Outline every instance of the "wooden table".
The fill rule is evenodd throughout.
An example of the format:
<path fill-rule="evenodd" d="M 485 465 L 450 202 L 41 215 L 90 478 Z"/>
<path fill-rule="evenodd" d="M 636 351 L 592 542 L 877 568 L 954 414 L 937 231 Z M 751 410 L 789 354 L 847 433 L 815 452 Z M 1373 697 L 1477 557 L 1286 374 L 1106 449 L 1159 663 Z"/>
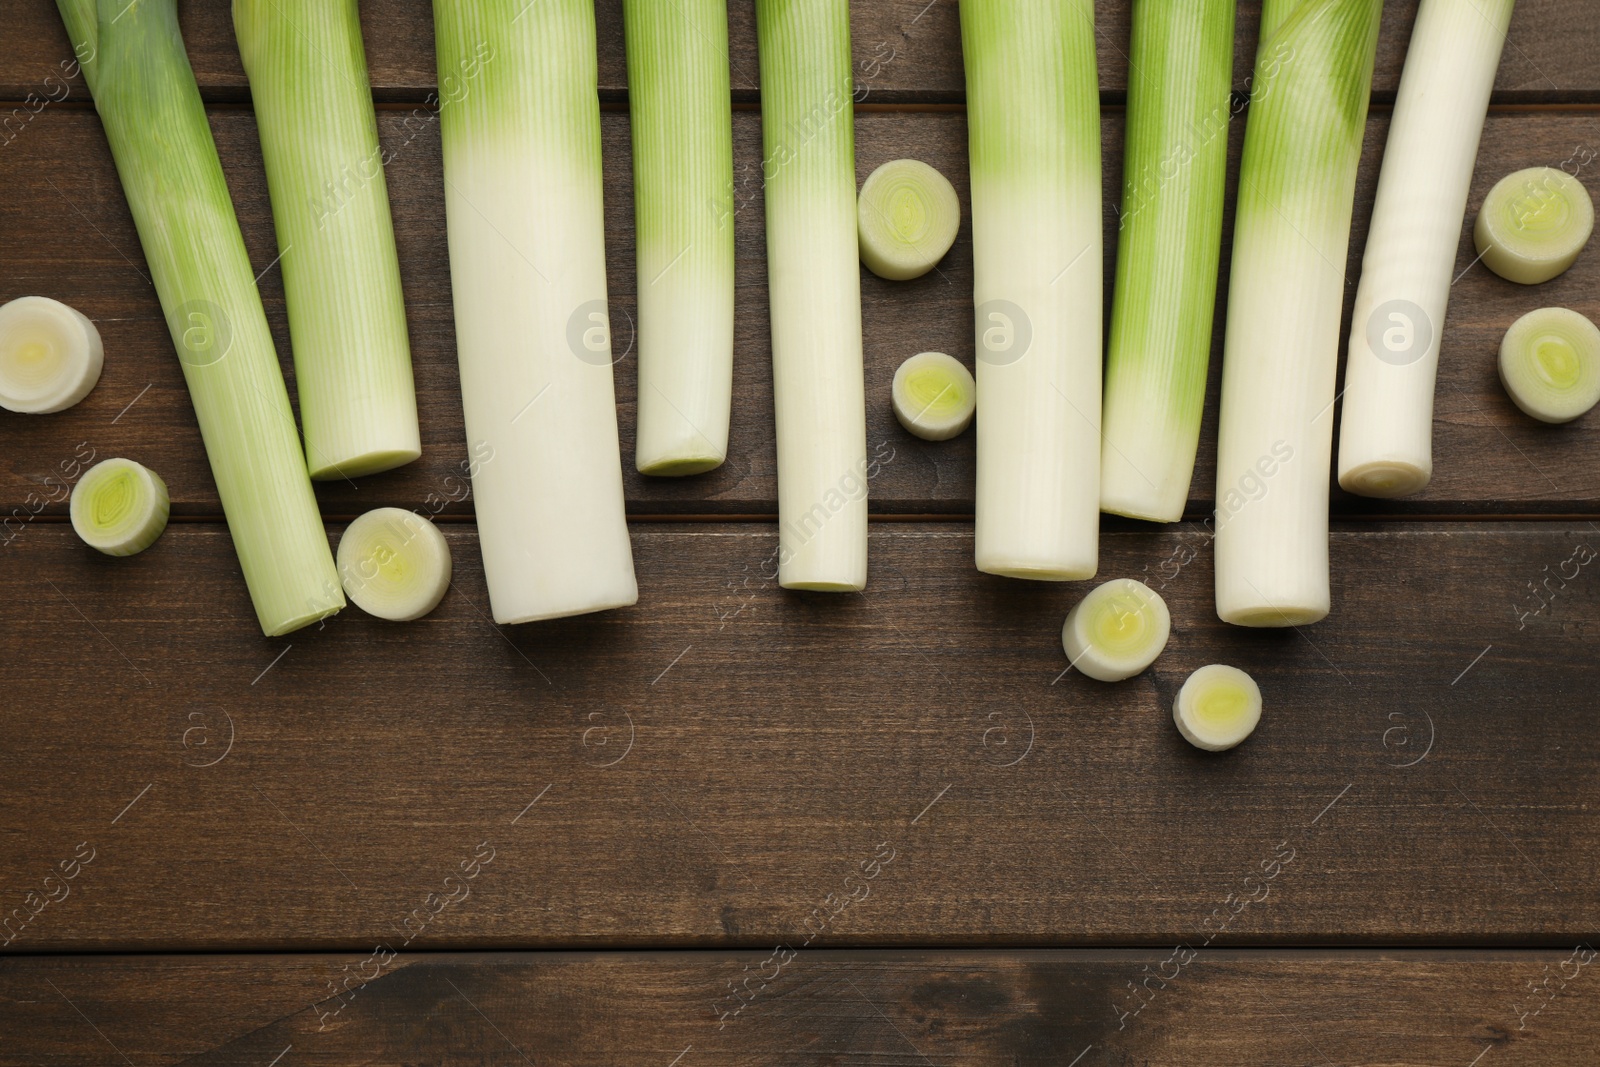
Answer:
<path fill-rule="evenodd" d="M 491 625 L 466 492 L 427 0 L 366 0 L 363 13 L 411 322 L 426 455 L 406 470 L 317 489 L 333 537 L 360 510 L 393 504 L 437 515 L 454 549 L 457 583 L 438 611 L 410 627 L 379 623 L 355 610 L 281 640 L 262 639 L 247 601 L 178 369 L 102 132 L 82 86 L 22 121 L 71 50 L 49 0 L 16 0 L 0 37 L 0 97 L 22 107 L 0 152 L 0 299 L 42 292 L 95 318 L 108 354 L 99 388 L 68 414 L 0 419 L 0 674 L 0 914 L 29 915 L 63 862 L 77 876 L 13 934 L 0 963 L 0 1064 L 735 1064 L 1571 1064 L 1600 1062 L 1600 729 L 1600 578 L 1567 562 L 1600 539 L 1600 416 L 1557 429 L 1520 417 L 1498 387 L 1492 358 L 1504 328 L 1525 309 L 1559 303 L 1600 318 L 1600 254 L 1536 291 L 1504 283 L 1476 264 L 1464 225 L 1436 407 L 1437 475 L 1424 494 L 1392 504 L 1336 495 L 1331 618 L 1301 631 L 1245 632 L 1215 620 L 1206 527 L 1213 482 L 1218 349 L 1189 521 L 1167 529 L 1107 519 L 1101 574 L 1142 576 L 1172 605 L 1173 641 L 1153 670 L 1114 688 L 1066 672 L 1057 627 L 1081 588 L 991 579 L 972 570 L 973 436 L 934 446 L 905 436 L 889 413 L 889 379 L 904 355 L 935 347 L 972 363 L 970 238 L 966 228 L 938 272 L 908 284 L 863 277 L 872 485 L 871 585 L 863 596 L 787 595 L 770 580 L 775 490 L 752 3 L 732 4 L 739 307 L 733 455 L 721 471 L 687 480 L 626 479 L 642 599 L 627 611 L 510 629 Z M 1515 15 L 1468 210 L 1501 174 L 1535 164 L 1600 167 L 1600 31 L 1585 0 L 1523 0 Z M 856 3 L 858 174 L 904 154 L 934 163 L 967 195 L 956 0 Z M 289 350 L 265 180 L 225 3 L 183 3 L 185 33 L 281 352 Z M 65 475 L 89 455 L 135 457 L 167 478 L 176 519 L 156 547 L 131 561 L 96 556 L 65 523 Z M 621 348 L 634 304 L 629 152 L 619 0 L 598 3 L 611 300 Z M 1269 706 L 1255 738 L 1220 758 L 1192 751 L 1170 727 L 1169 704 L 1190 669 L 1220 659 L 1253 672 Z M 1388 3 L 1347 275 L 1352 297 L 1394 91 L 1416 4 Z M 1098 0 L 1110 266 L 1122 129 L 1129 0 Z M 632 455 L 634 362 L 624 357 L 617 378 L 624 456 Z M 1260 5 L 1242 0 L 1236 87 L 1249 73 Z"/>

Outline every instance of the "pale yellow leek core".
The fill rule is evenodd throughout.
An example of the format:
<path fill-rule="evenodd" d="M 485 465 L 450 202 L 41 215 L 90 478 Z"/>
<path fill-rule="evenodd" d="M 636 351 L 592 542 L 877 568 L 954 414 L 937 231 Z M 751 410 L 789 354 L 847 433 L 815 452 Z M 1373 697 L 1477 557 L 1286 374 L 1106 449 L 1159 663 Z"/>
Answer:
<path fill-rule="evenodd" d="M 136 462 L 121 457 L 102 461 L 89 469 L 74 486 L 69 507 L 71 521 L 75 531 L 86 544 L 107 555 L 124 556 L 136 554 L 148 548 L 163 532 L 169 516 L 169 496 L 163 479 Z"/>
<path fill-rule="evenodd" d="M 1198 748 L 1210 751 L 1220 751 L 1236 746 L 1251 734 L 1259 722 L 1262 704 L 1259 688 L 1253 679 L 1242 670 L 1224 664 L 1209 664 L 1198 669 L 1184 682 L 1174 703 L 1174 722 L 1185 739 Z"/>
<path fill-rule="evenodd" d="M 1590 195 L 1579 180 L 1557 168 L 1537 167 L 1514 172 L 1497 182 L 1486 198 L 1474 228 L 1474 243 L 1486 266 L 1505 279 L 1524 284 L 1537 284 L 1553 279 L 1572 265 L 1592 234 L 1595 213 Z"/>
<path fill-rule="evenodd" d="M 367 512 L 351 523 L 340 539 L 336 560 L 344 590 L 351 601 L 370 615 L 393 621 L 413 621 L 431 612 L 442 599 L 452 580 L 452 562 L 448 544 L 439 529 L 428 519 L 400 508 L 386 507 Z"/>
<path fill-rule="evenodd" d="M 1134 676 L 1149 667 L 1164 649 L 1170 634 L 1170 614 L 1162 597 L 1138 580 L 1124 578 L 1107 581 L 1090 592 L 1069 613 L 1062 629 L 1062 644 L 1072 666 L 1085 675 L 1103 681 L 1118 681 Z"/>
<path fill-rule="evenodd" d="M 908 432 L 927 440 L 944 440 L 960 435 L 972 421 L 976 405 L 976 386 L 971 372 L 956 359 L 942 352 L 923 352 L 906 359 L 895 372 L 892 388 L 892 405 L 897 419 Z"/>
<path fill-rule="evenodd" d="M 858 234 L 862 262 L 876 275 L 889 280 L 909 280 L 926 274 L 949 252 L 959 228 L 960 203 L 952 184 L 929 164 L 913 159 L 897 159 L 880 165 L 865 181 L 858 197 Z"/>

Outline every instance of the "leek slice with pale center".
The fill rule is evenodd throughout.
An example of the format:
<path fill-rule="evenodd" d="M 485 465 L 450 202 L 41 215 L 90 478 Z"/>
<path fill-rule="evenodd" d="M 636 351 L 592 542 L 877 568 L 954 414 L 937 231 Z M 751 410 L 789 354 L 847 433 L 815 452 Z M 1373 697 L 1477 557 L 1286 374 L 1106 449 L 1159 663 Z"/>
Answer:
<path fill-rule="evenodd" d="M 1594 226 L 1593 202 L 1583 184 L 1560 169 L 1537 166 L 1515 172 L 1498 181 L 1485 199 L 1474 228 L 1474 243 L 1485 265 L 1505 279 L 1524 284 L 1538 284 L 1556 277 L 1570 267 L 1588 241 Z"/>
<path fill-rule="evenodd" d="M 893 409 L 899 423 L 913 435 L 932 441 L 944 440 L 960 435 L 972 421 L 976 404 L 976 386 L 972 375 L 962 363 L 947 354 L 939 352 L 923 352 L 906 359 L 895 372 L 892 388 Z"/>
<path fill-rule="evenodd" d="M 1209 664 L 1194 671 L 1183 684 L 1174 702 L 1174 722 L 1184 738 L 1197 748 L 1209 751 L 1222 751 L 1236 746 L 1251 734 L 1259 722 L 1262 705 L 1260 690 L 1255 681 L 1244 671 L 1224 664 Z"/>
<path fill-rule="evenodd" d="M 431 612 L 442 599 L 451 582 L 452 562 L 448 544 L 439 529 L 425 517 L 392 506 L 363 513 L 347 527 L 338 544 L 337 563 L 346 595 L 366 613 L 392 621 L 413 621 Z"/>
<path fill-rule="evenodd" d="M 1500 348 L 1498 362 L 1499 376 L 1510 398 L 1524 413 L 1546 423 L 1570 422 L 1590 410 L 1600 399 L 1600 330 L 1586 317 L 1567 308 L 1549 307 L 1532 311 L 1519 318 L 1506 333 Z"/>
<path fill-rule="evenodd" d="M 1062 629 L 1062 643 L 1071 665 L 1084 675 L 1103 681 L 1118 681 L 1134 676 L 1149 667 L 1164 649 L 1170 634 L 1170 612 L 1160 595 L 1136 579 L 1112 579 L 1095 588 L 1070 610 Z"/>
<path fill-rule="evenodd" d="M 69 508 L 71 522 L 75 531 L 85 543 L 107 555 L 127 556 L 143 552 L 163 533 L 169 517 L 169 497 L 164 481 L 144 466 L 126 458 L 112 458 L 97 464 L 86 471 L 73 488 Z"/>
<path fill-rule="evenodd" d="M 959 228 L 960 204 L 953 186 L 942 174 L 926 163 L 912 159 L 897 159 L 878 166 L 863 184 L 858 200 L 858 234 L 861 260 L 876 276 L 891 280 L 908 280 L 927 274 L 950 249 Z"/>
<path fill-rule="evenodd" d="M 42 296 L 23 296 L 0 306 L 0 407 L 19 413 L 40 414 L 57 412 L 73 406 L 87 396 L 98 381 L 104 363 L 101 337 L 92 322 L 78 311 L 58 301 Z"/>

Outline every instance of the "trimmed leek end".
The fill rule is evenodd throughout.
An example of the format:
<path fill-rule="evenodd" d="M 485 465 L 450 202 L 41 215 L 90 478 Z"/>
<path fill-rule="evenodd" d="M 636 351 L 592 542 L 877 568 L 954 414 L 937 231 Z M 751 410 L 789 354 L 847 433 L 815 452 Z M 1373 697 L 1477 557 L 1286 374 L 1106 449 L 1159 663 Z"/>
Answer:
<path fill-rule="evenodd" d="M 1600 330 L 1587 317 L 1566 308 L 1548 307 L 1526 313 L 1509 328 L 1501 344 L 1498 362 L 1500 379 L 1513 402 L 1527 415 L 1546 423 L 1564 423 L 1580 417 L 1600 401 Z"/>
<path fill-rule="evenodd" d="M 348 526 L 338 543 L 337 564 L 344 590 L 349 599 L 370 615 L 392 621 L 412 621 L 429 614 L 438 604 L 451 584 L 452 566 L 449 548 L 443 535 L 429 519 L 396 507 L 384 507 L 363 514 Z"/>
<path fill-rule="evenodd" d="M 103 350 L 100 335 L 91 321 L 75 309 L 48 297 L 26 296 L 11 301 L 0 308 L 0 407 L 19 413 L 38 414 L 59 412 L 76 404 L 89 394 L 99 379 L 103 362 Z"/>
<path fill-rule="evenodd" d="M 1339 477 L 1339 485 L 1349 492 L 1368 497 L 1390 499 L 1411 495 L 1423 489 L 1431 479 L 1431 454 L 1427 463 L 1404 459 L 1393 458 L 1374 460 L 1360 464 L 1342 472 Z"/>
<path fill-rule="evenodd" d="M 1234 667 L 1221 664 L 1209 664 L 1194 671 L 1182 686 L 1174 703 L 1174 721 L 1181 735 L 1195 747 L 1209 751 L 1222 751 L 1238 745 L 1252 733 L 1260 719 L 1262 703 L 1259 687 L 1247 673 Z"/>
<path fill-rule="evenodd" d="M 1539 284 L 1558 276 L 1572 265 L 1592 234 L 1595 210 L 1588 192 L 1577 179 L 1558 169 L 1538 166 L 1515 172 L 1498 181 L 1485 199 L 1474 228 L 1474 243 L 1486 266 L 1504 279 L 1524 284 Z"/>
<path fill-rule="evenodd" d="M 1162 597 L 1141 582 L 1131 579 L 1112 579 L 1095 588 L 1068 613 L 1062 632 L 1063 646 L 1073 666 L 1085 675 L 1103 681 L 1120 681 L 1138 674 L 1151 665 L 1164 649 L 1170 633 L 1170 615 Z"/>
<path fill-rule="evenodd" d="M 976 385 L 972 375 L 962 363 L 947 354 L 939 352 L 923 352 L 906 359 L 895 372 L 892 388 L 893 410 L 902 427 L 914 435 L 929 441 L 947 440 L 961 434 L 971 424 L 976 406 Z"/>
<path fill-rule="evenodd" d="M 944 176 L 928 164 L 912 159 L 897 159 L 879 166 L 864 182 L 858 200 L 858 229 L 861 260 L 876 276 L 891 280 L 908 280 L 927 274 L 949 250 L 959 229 L 960 207 L 954 188 Z"/>
<path fill-rule="evenodd" d="M 161 478 L 137 462 L 120 457 L 97 463 L 83 475 L 72 491 L 69 508 L 72 527 L 84 542 L 104 554 L 122 557 L 136 554 L 151 546 L 164 530 L 169 516 L 169 498 L 166 486 Z"/>

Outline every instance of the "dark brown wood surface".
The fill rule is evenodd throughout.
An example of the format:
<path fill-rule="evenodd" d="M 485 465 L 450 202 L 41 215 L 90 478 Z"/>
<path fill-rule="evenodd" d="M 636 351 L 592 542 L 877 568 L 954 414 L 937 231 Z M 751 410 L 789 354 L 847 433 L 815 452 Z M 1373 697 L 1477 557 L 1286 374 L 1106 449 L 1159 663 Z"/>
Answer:
<path fill-rule="evenodd" d="M 484 840 L 496 855 L 468 899 L 414 933 L 418 947 L 756 946 L 803 935 L 808 919 L 864 892 L 826 924 L 829 942 L 857 945 L 1154 945 L 1194 936 L 1228 897 L 1255 897 L 1277 852 L 1293 852 L 1266 899 L 1228 923 L 1233 944 L 1563 944 L 1600 924 L 1596 630 L 1600 613 L 1596 528 L 1586 523 L 1394 525 L 1333 535 L 1334 617 L 1303 631 L 1248 632 L 1215 619 L 1208 544 L 1200 528 L 1104 537 L 1102 574 L 1143 576 L 1169 603 L 1175 626 L 1166 654 L 1138 679 L 1112 687 L 1067 671 L 1058 628 L 1080 587 L 997 579 L 974 572 L 968 523 L 875 525 L 868 592 L 860 596 L 790 595 L 770 582 L 771 524 L 637 525 L 634 540 L 642 601 L 632 609 L 526 627 L 492 627 L 471 528 L 450 526 L 456 584 L 436 613 L 410 626 L 378 623 L 352 608 L 323 627 L 268 641 L 258 634 L 225 532 L 215 524 L 180 524 L 133 560 L 101 558 L 59 523 L 34 522 L 9 547 L 0 576 L 1 690 L 8 695 L 0 871 L 6 913 L 84 841 L 98 854 L 69 892 L 18 930 L 13 950 L 357 948 L 396 931 Z M 1237 664 L 1259 680 L 1267 705 L 1260 730 L 1238 751 L 1217 758 L 1191 750 L 1171 725 L 1171 701 L 1188 672 L 1213 660 Z M 860 872 L 882 846 L 898 855 L 865 890 Z M 1550 579 L 1543 610 L 1526 585 Z"/>
<path fill-rule="evenodd" d="M 1600 422 L 1537 426 L 1508 404 L 1492 369 L 1500 334 L 1523 310 L 1560 303 L 1600 319 L 1600 258 L 1534 290 L 1509 285 L 1474 263 L 1469 217 L 1497 177 L 1521 166 L 1566 164 L 1588 182 L 1600 164 L 1600 24 L 1581 0 L 1520 0 L 1499 75 L 1458 255 L 1435 418 L 1436 480 L 1421 497 L 1389 504 L 1335 495 L 1334 616 L 1313 628 L 1263 634 L 1215 620 L 1207 527 L 1106 523 L 1101 575 L 1142 577 L 1166 597 L 1175 621 L 1168 653 L 1138 680 L 1110 687 L 1067 671 L 1058 626 L 1083 587 L 996 580 L 971 568 L 973 435 L 935 446 L 907 437 L 888 412 L 888 382 L 903 355 L 935 347 L 972 363 L 970 234 L 965 226 L 939 272 L 908 284 L 863 277 L 873 512 L 873 524 L 870 588 L 861 596 L 786 594 L 773 583 L 775 485 L 752 3 L 731 4 L 740 306 L 732 457 L 725 470 L 687 481 L 626 477 L 630 514 L 633 530 L 642 601 L 626 611 L 517 628 L 489 622 L 463 458 L 427 0 L 365 0 L 362 7 L 412 331 L 426 456 L 407 470 L 318 488 L 333 539 L 357 512 L 391 503 L 449 520 L 456 583 L 436 614 L 405 627 L 347 612 L 321 627 L 268 641 L 256 629 L 129 213 L 82 81 L 47 82 L 71 53 L 51 0 L 16 0 L 1 19 L 0 297 L 53 294 L 90 314 L 107 340 L 106 374 L 83 405 L 47 419 L 0 414 L 0 955 L 0 1067 L 12 1064 L 597 1063 L 1216 1064 L 1581 1064 L 1600 1048 L 1600 739 L 1593 722 L 1600 677 Z M 957 0 L 855 2 L 858 175 L 899 155 L 926 158 L 967 194 Z M 186 38 L 286 370 L 289 348 L 265 179 L 225 1 L 181 0 Z M 69 471 L 113 454 L 143 460 L 167 478 L 177 519 L 150 552 L 113 561 L 83 547 L 64 522 Z M 634 312 L 631 182 L 619 0 L 598 0 L 612 325 L 625 346 Z M 1170 701 L 1190 669 L 1235 662 L 1260 680 L 1268 708 L 1256 737 L 1221 757 L 1194 752 L 1173 730 Z M 1417 0 L 1387 7 L 1346 277 L 1351 302 L 1392 101 Z M 1099 0 L 1108 280 L 1114 256 L 1129 0 Z M 1211 510 L 1218 366 L 1215 358 L 1190 519 Z M 1234 86 L 1246 89 L 1261 4 L 1241 2 Z M 633 354 L 617 373 L 624 456 L 632 456 Z"/>
<path fill-rule="evenodd" d="M 1600 963 L 1587 943 L 1539 952 L 1307 952 L 1284 954 L 1206 948 L 1179 967 L 1170 951 L 800 951 L 768 982 L 752 977 L 743 1013 L 725 1017 L 717 997 L 756 973 L 775 974 L 766 953 L 401 954 L 381 967 L 366 955 L 27 959 L 0 970 L 0 1029 L 19 1038 L 0 1042 L 0 1065 L 260 1067 L 294 1065 L 460 1063 L 577 1067 L 856 1063 L 1076 1067 L 1380 1064 L 1389 1067 L 1590 1064 L 1600 1043 L 1600 1014 L 1592 1011 Z M 1145 982 L 1141 1001 L 1128 988 Z"/>
<path fill-rule="evenodd" d="M 43 111 L 0 156 L 0 174 L 28 192 L 0 203 L 0 300 L 38 291 L 67 301 L 97 320 L 108 352 L 101 383 L 83 404 L 49 419 L 0 412 L 0 517 L 14 510 L 65 513 L 58 468 L 84 443 L 103 454 L 128 455 L 163 473 L 179 515 L 216 515 L 219 507 L 182 377 L 98 121 L 87 109 Z M 1566 275 L 1535 289 L 1503 281 L 1475 261 L 1470 221 L 1494 181 L 1516 168 L 1566 164 L 1589 178 L 1600 165 L 1600 111 L 1500 111 L 1488 119 L 1457 260 L 1435 416 L 1436 474 L 1425 493 L 1401 502 L 1377 502 L 1337 493 L 1336 509 L 1353 514 L 1592 513 L 1600 510 L 1600 418 L 1553 428 L 1522 415 L 1508 400 L 1495 372 L 1495 355 L 1504 330 L 1526 309 L 1556 303 L 1600 319 L 1600 256 L 1583 256 Z M 402 108 L 379 116 L 384 143 L 396 156 L 388 174 L 410 319 L 424 444 L 424 459 L 398 472 L 318 487 L 326 512 L 348 517 L 375 506 L 427 507 L 431 513 L 471 516 L 460 473 L 466 457 L 455 352 L 436 113 Z M 701 479 L 642 478 L 632 468 L 636 357 L 630 353 L 617 363 L 619 413 L 630 510 L 635 515 L 770 514 L 777 510 L 758 113 L 736 114 L 738 301 L 735 397 L 729 463 Z M 920 442 L 898 427 L 888 401 L 894 369 L 909 354 L 935 348 L 973 365 L 971 242 L 966 224 L 939 270 L 911 283 L 890 283 L 863 271 L 869 447 L 894 449 L 901 458 L 871 485 L 872 509 L 879 514 L 971 514 L 975 435 L 936 445 Z M 217 109 L 212 125 L 291 384 L 292 368 L 275 240 L 253 119 L 245 109 Z M 858 116 L 858 171 L 862 177 L 886 160 L 912 154 L 942 169 L 966 200 L 965 116 L 892 109 Z M 611 307 L 618 352 L 632 345 L 635 299 L 627 117 L 604 115 Z M 1191 491 L 1191 515 L 1208 515 L 1213 497 L 1217 399 L 1226 301 L 1225 255 L 1202 447 Z M 1388 123 L 1384 113 L 1370 122 L 1348 267 L 1347 320 Z M 1109 170 L 1106 182 L 1107 294 L 1114 266 L 1118 180 Z M 1112 109 L 1103 124 L 1106 156 L 1118 158 L 1123 115 Z M 1236 122 L 1232 137 L 1234 181 L 1243 128 Z"/>

